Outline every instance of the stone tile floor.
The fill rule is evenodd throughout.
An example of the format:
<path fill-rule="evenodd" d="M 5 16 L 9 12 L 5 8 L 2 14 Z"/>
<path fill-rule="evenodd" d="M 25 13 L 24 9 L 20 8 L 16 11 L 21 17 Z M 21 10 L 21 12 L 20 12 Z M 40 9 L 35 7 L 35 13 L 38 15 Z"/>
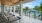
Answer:
<path fill-rule="evenodd" d="M 42 21 L 36 19 L 30 18 L 26 16 L 21 16 L 21 19 L 16 21 L 10 22 L 11 23 L 42 23 Z"/>

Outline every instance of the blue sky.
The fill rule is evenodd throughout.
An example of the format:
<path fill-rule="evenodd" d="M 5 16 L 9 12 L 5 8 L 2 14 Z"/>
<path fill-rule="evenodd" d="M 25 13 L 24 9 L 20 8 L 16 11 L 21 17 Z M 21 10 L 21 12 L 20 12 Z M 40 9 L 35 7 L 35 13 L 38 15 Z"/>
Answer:
<path fill-rule="evenodd" d="M 32 2 L 30 2 L 23 4 L 23 8 L 25 8 L 27 6 L 30 8 L 34 8 L 36 6 L 40 6 L 40 4 L 42 1 L 42 0 L 36 0 Z"/>

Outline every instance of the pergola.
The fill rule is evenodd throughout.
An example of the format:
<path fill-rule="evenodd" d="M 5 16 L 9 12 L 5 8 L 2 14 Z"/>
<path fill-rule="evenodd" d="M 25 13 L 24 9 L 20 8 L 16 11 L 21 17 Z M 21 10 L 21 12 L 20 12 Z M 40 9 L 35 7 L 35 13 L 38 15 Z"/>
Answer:
<path fill-rule="evenodd" d="M 13 13 L 15 13 L 15 5 L 19 5 L 18 4 L 20 5 L 20 10 L 19 15 L 22 16 L 22 10 L 23 12 L 22 5 L 24 3 L 30 2 L 35 0 L 0 0 L 1 8 L 1 13 L 3 13 L 2 16 L 4 13 L 4 5 L 8 5 L 9 6 L 13 5 L 14 7 L 13 6 L 14 10 L 13 8 Z"/>
<path fill-rule="evenodd" d="M 1 11 L 3 14 L 4 10 L 4 5 L 8 5 L 9 6 L 14 5 L 13 9 L 14 8 L 13 10 L 15 14 L 15 5 L 18 5 L 19 3 L 20 7 L 20 17 L 22 14 L 22 10 L 23 12 L 22 5 L 24 3 L 30 2 L 35 0 L 0 0 L 1 7 Z"/>

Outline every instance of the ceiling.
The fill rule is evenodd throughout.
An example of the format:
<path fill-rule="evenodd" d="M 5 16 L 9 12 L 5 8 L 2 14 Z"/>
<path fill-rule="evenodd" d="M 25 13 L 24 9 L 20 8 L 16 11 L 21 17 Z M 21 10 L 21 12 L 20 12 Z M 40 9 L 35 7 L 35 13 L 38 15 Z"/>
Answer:
<path fill-rule="evenodd" d="M 21 0 L 0 0 L 0 4 L 9 5 L 19 4 Z M 34 1 L 35 0 L 22 0 L 22 4 L 23 3 Z"/>

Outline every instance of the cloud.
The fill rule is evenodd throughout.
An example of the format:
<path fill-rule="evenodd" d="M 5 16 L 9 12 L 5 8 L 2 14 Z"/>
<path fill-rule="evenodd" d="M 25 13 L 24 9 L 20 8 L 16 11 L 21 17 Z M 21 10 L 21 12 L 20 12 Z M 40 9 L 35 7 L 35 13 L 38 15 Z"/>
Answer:
<path fill-rule="evenodd" d="M 30 8 L 34 8 L 36 6 L 40 6 L 40 2 L 42 2 L 42 0 L 35 0 L 35 1 L 23 4 L 23 8 L 27 6 Z"/>

